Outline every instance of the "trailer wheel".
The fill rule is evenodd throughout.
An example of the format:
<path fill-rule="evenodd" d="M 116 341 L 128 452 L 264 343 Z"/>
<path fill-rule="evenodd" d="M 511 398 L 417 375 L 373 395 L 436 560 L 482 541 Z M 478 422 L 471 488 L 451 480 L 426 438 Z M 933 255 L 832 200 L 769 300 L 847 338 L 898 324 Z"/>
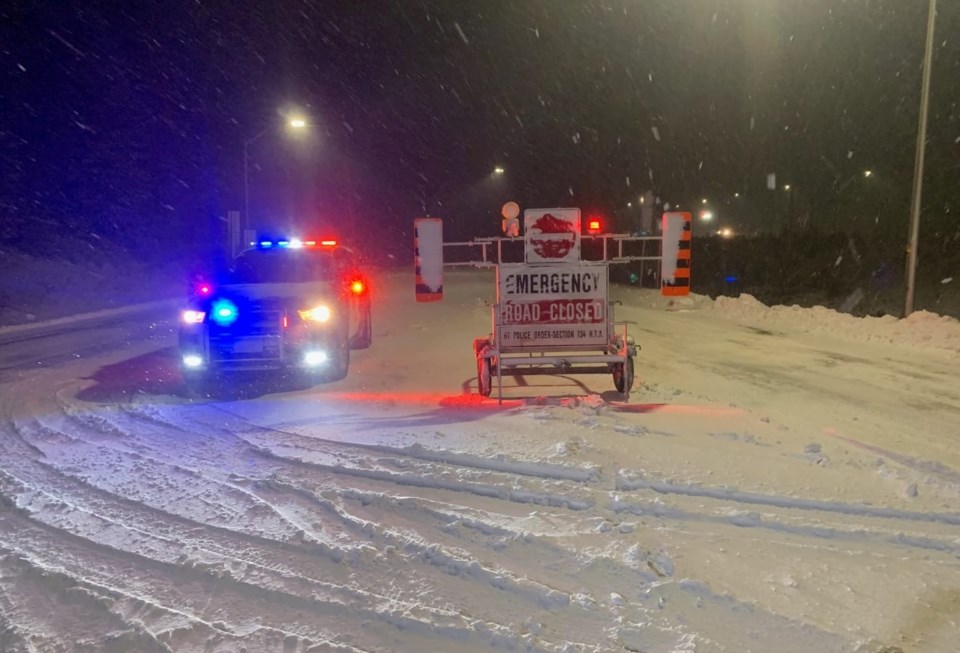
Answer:
<path fill-rule="evenodd" d="M 492 390 L 492 382 L 490 358 L 482 357 L 477 357 L 477 376 L 478 390 L 479 394 L 485 397 L 489 397 Z"/>
<path fill-rule="evenodd" d="M 634 360 L 632 356 L 628 356 L 625 363 L 618 363 L 613 365 L 613 379 L 616 390 L 622 394 L 628 396 L 632 388 L 634 380 Z"/>
<path fill-rule="evenodd" d="M 489 338 L 475 338 L 473 341 L 473 352 L 475 357 L 479 357 L 481 353 L 485 347 L 489 346 L 490 342 Z"/>

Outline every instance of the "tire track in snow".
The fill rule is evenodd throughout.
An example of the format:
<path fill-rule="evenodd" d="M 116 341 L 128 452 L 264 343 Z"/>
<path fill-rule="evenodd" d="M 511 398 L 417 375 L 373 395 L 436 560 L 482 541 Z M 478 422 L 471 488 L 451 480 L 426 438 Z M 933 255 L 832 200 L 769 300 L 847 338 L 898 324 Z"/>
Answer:
<path fill-rule="evenodd" d="M 437 547 L 425 546 L 412 540 L 401 542 L 398 536 L 398 541 L 408 553 L 413 552 L 415 559 L 420 560 L 450 576 L 483 581 L 491 588 L 500 592 L 505 591 L 541 607 L 557 607 L 568 604 L 568 597 L 564 594 L 500 571 L 489 569 L 472 560 L 460 558 Z M 322 550 L 334 560 L 362 555 L 364 550 L 354 547 L 341 551 Z M 281 542 L 265 537 L 261 534 L 253 534 L 258 542 L 270 541 L 285 545 L 300 543 L 296 538 Z M 114 491 L 111 487 L 104 488 L 102 483 L 92 483 L 93 486 L 109 495 Z M 309 549 L 317 546 L 316 542 L 307 541 L 301 543 Z M 163 515 L 169 514 L 165 506 L 154 507 Z M 134 505 L 151 504 L 134 497 Z M 233 532 L 238 531 L 221 525 L 213 525 L 219 528 Z M 206 522 L 190 519 L 195 523 L 206 525 Z M 89 479 L 80 478 L 81 482 L 90 484 Z M 471 592 L 476 593 L 477 588 L 473 585 Z M 190 510 L 186 509 L 186 515 L 192 514 Z M 465 590 L 464 594 L 469 596 L 470 592 Z M 518 605 L 518 609 L 525 609 Z"/>
<path fill-rule="evenodd" d="M 441 547 L 420 545 L 415 548 L 416 557 L 450 575 L 466 579 L 481 580 L 491 587 L 501 592 L 507 592 L 506 597 L 501 598 L 500 603 L 505 598 L 516 596 L 522 599 L 533 602 L 543 608 L 554 608 L 569 605 L 569 597 L 564 593 L 541 586 L 535 582 L 520 578 L 515 578 L 512 574 L 486 568 L 475 560 L 452 555 Z M 119 431 L 115 428 L 110 428 L 114 435 Z M 405 549 L 410 549 L 410 544 L 406 544 Z M 137 458 L 142 458 L 142 454 L 136 454 Z M 468 597 L 471 593 L 467 592 L 464 597 Z M 525 609 L 517 605 L 520 611 Z M 472 593 L 476 594 L 476 587 Z"/>
<path fill-rule="evenodd" d="M 587 511 L 593 504 L 591 493 L 583 487 L 587 484 L 579 482 L 575 489 L 567 488 L 561 493 L 546 491 L 539 487 L 529 488 L 531 481 L 514 471 L 506 472 L 493 468 L 487 471 L 494 463 L 486 460 L 480 472 L 471 471 L 456 463 L 423 461 L 405 450 L 389 450 L 391 455 L 370 456 L 376 449 L 329 441 L 306 438 L 304 444 L 314 444 L 313 448 L 308 449 L 293 445 L 273 445 L 272 439 L 296 435 L 255 426 L 236 418 L 233 424 L 224 424 L 222 419 L 212 424 L 196 419 L 203 416 L 192 414 L 191 419 L 206 426 L 217 435 L 239 439 L 254 452 L 266 459 L 334 474 L 387 482 L 395 485 L 432 489 L 440 489 L 515 502 Z M 552 480 L 561 485 L 571 477 L 594 478 L 594 470 L 539 464 L 529 476 L 541 485 Z M 175 427 L 196 434 L 196 425 L 165 415 L 163 421 Z M 556 477 L 545 477 L 551 467 L 557 467 Z M 480 457 L 468 456 L 464 460 L 478 461 Z M 518 467 L 525 464 L 513 462 Z"/>
<path fill-rule="evenodd" d="M 334 594 L 349 592 L 344 588 L 299 577 L 282 579 L 273 574 L 269 585 L 262 576 L 267 570 L 190 568 L 124 551 L 7 512 L 0 514 L 0 546 L 23 552 L 38 567 L 51 569 L 74 579 L 156 605 L 178 605 L 177 610 L 228 632 L 234 631 L 233 621 L 248 626 L 263 619 L 278 625 L 273 628 L 312 645 L 319 641 L 330 641 L 374 649 L 385 645 L 381 637 L 411 639 L 403 644 L 409 648 L 419 637 L 444 634 L 444 650 L 454 651 L 490 645 L 494 641 L 488 634 L 509 638 L 511 634 L 503 626 L 470 619 L 455 612 L 443 612 L 418 604 L 397 605 L 393 599 L 380 599 L 369 596 L 346 600 Z M 315 618 L 303 620 L 303 612 L 312 613 Z M 533 650 L 554 650 L 551 645 Z M 370 641 L 344 641 L 344 633 L 347 638 Z M 380 624 L 379 628 L 370 626 L 370 620 Z"/>
<path fill-rule="evenodd" d="M 615 512 L 640 516 L 647 515 L 669 520 L 710 523 L 719 525 L 762 529 L 814 539 L 891 545 L 897 547 L 915 548 L 960 555 L 960 540 L 944 531 L 940 540 L 925 533 L 910 534 L 901 530 L 893 532 L 876 528 L 866 528 L 861 524 L 852 526 L 840 520 L 825 524 L 798 523 L 794 515 L 775 512 L 773 517 L 756 512 L 725 514 L 721 511 L 710 512 L 703 506 L 696 512 L 652 501 L 641 503 L 627 501 L 621 496 L 611 500 L 610 508 Z M 761 495 L 720 488 L 671 484 L 623 477 L 618 477 L 618 487 L 625 492 L 647 490 L 663 494 L 705 499 L 723 504 L 748 505 L 760 505 L 780 511 L 796 509 L 825 516 L 829 520 L 840 514 L 854 514 L 881 520 L 904 521 L 946 525 L 948 529 L 955 525 L 949 514 L 933 513 L 918 513 L 826 502 L 774 495 Z M 858 512 L 860 508 L 873 509 L 868 512 Z"/>
<path fill-rule="evenodd" d="M 408 555 L 412 555 L 452 576 L 476 579 L 495 589 L 515 595 L 543 608 L 552 609 L 569 605 L 570 601 L 567 594 L 500 569 L 491 569 L 467 555 L 458 554 L 390 529 L 385 528 L 374 522 L 353 519 L 341 508 L 334 507 L 332 503 L 321 498 L 315 490 L 309 489 L 316 481 L 298 474 L 299 479 L 287 481 L 278 480 L 280 472 L 290 464 L 286 457 L 279 459 L 284 466 L 272 471 L 270 480 L 264 483 L 250 482 L 250 491 L 263 498 L 268 492 L 275 494 L 279 491 L 291 492 L 311 502 L 320 503 L 325 511 L 335 510 L 342 519 L 353 521 L 353 531 L 368 537 L 375 536 L 390 546 L 397 547 Z M 246 446 L 251 446 L 241 438 L 236 438 Z M 274 456 L 266 455 L 269 460 L 277 460 Z M 251 450 L 260 452 L 254 446 Z"/>

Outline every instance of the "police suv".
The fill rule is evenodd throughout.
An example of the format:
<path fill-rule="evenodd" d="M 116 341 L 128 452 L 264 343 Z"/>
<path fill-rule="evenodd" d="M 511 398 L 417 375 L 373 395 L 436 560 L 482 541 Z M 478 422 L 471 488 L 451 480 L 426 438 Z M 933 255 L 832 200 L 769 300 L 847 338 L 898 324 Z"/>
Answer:
<path fill-rule="evenodd" d="M 188 386 L 195 386 L 212 380 L 226 372 L 282 370 L 313 378 L 337 380 L 347 376 L 351 350 L 369 347 L 372 342 L 370 293 L 367 280 L 361 273 L 354 253 L 333 240 L 291 240 L 261 240 L 237 256 L 228 269 L 191 289 L 188 307 L 180 315 L 179 344 L 181 368 Z"/>

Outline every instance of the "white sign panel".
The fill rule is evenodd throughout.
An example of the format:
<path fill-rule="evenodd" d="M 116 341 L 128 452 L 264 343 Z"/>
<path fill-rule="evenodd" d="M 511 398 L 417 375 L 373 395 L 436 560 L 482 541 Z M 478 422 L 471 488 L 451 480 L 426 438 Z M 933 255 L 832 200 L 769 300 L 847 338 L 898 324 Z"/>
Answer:
<path fill-rule="evenodd" d="M 605 264 L 579 263 L 575 265 L 500 265 L 498 277 L 498 295 L 500 303 L 500 321 L 498 331 L 503 349 L 531 347 L 542 348 L 553 346 L 595 348 L 607 345 L 608 270 Z"/>
<path fill-rule="evenodd" d="M 556 208 L 554 209 L 527 209 L 524 213 L 525 261 L 529 263 L 575 263 L 580 261 L 581 215 L 579 208 Z"/>

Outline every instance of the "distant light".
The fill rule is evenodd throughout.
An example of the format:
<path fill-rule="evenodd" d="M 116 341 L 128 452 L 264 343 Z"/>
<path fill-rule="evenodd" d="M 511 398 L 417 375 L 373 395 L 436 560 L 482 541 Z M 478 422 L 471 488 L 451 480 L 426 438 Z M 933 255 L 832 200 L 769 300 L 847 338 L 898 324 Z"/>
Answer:
<path fill-rule="evenodd" d="M 702 211 L 700 214 L 701 219 L 705 221 L 709 221 L 713 219 L 713 213 L 710 211 Z"/>
<path fill-rule="evenodd" d="M 595 234 L 600 232 L 602 228 L 602 222 L 598 219 L 592 219 L 588 221 L 588 233 Z"/>
<path fill-rule="evenodd" d="M 208 284 L 201 284 L 198 288 L 198 292 L 203 295 L 208 295 L 212 292 L 212 287 Z"/>
<path fill-rule="evenodd" d="M 733 237 L 734 233 L 732 229 L 728 227 L 726 227 L 717 231 L 718 235 L 724 238 L 729 238 Z"/>
<path fill-rule="evenodd" d="M 627 206 L 632 208 L 633 204 L 632 202 L 628 202 Z"/>
<path fill-rule="evenodd" d="M 783 188 L 786 191 L 790 191 L 791 189 L 791 185 L 789 184 L 785 184 Z"/>
<path fill-rule="evenodd" d="M 642 195 L 639 199 L 639 203 L 642 204 L 646 203 L 645 202 L 645 199 Z"/>
<path fill-rule="evenodd" d="M 350 285 L 351 292 L 356 295 L 361 295 L 365 292 L 366 288 L 365 283 L 359 279 L 355 279 Z"/>
<path fill-rule="evenodd" d="M 306 128 L 307 124 L 306 120 L 302 118 L 294 118 L 289 121 L 289 126 L 293 128 L 297 129 Z"/>
<path fill-rule="evenodd" d="M 307 351 L 304 356 L 304 363 L 309 366 L 316 366 L 324 364 L 329 359 L 325 351 Z"/>
<path fill-rule="evenodd" d="M 182 361 L 184 366 L 190 368 L 197 368 L 203 366 L 203 359 L 201 356 L 193 354 L 187 354 L 182 357 Z"/>
<path fill-rule="evenodd" d="M 494 173 L 498 175 L 501 175 L 505 173 L 505 169 L 502 167 L 498 166 L 494 168 Z"/>
<path fill-rule="evenodd" d="M 704 197 L 701 201 L 702 204 L 707 204 L 708 202 L 709 201 L 705 198 Z"/>
<path fill-rule="evenodd" d="M 735 198 L 739 198 L 740 197 L 740 193 L 739 192 L 735 192 L 734 195 Z"/>
<path fill-rule="evenodd" d="M 724 281 L 728 283 L 734 283 L 738 281 L 738 277 L 736 276 L 731 275 L 729 276 L 724 277 Z"/>
<path fill-rule="evenodd" d="M 865 170 L 863 174 L 865 178 L 868 178 L 872 176 L 873 174 L 872 170 Z"/>

